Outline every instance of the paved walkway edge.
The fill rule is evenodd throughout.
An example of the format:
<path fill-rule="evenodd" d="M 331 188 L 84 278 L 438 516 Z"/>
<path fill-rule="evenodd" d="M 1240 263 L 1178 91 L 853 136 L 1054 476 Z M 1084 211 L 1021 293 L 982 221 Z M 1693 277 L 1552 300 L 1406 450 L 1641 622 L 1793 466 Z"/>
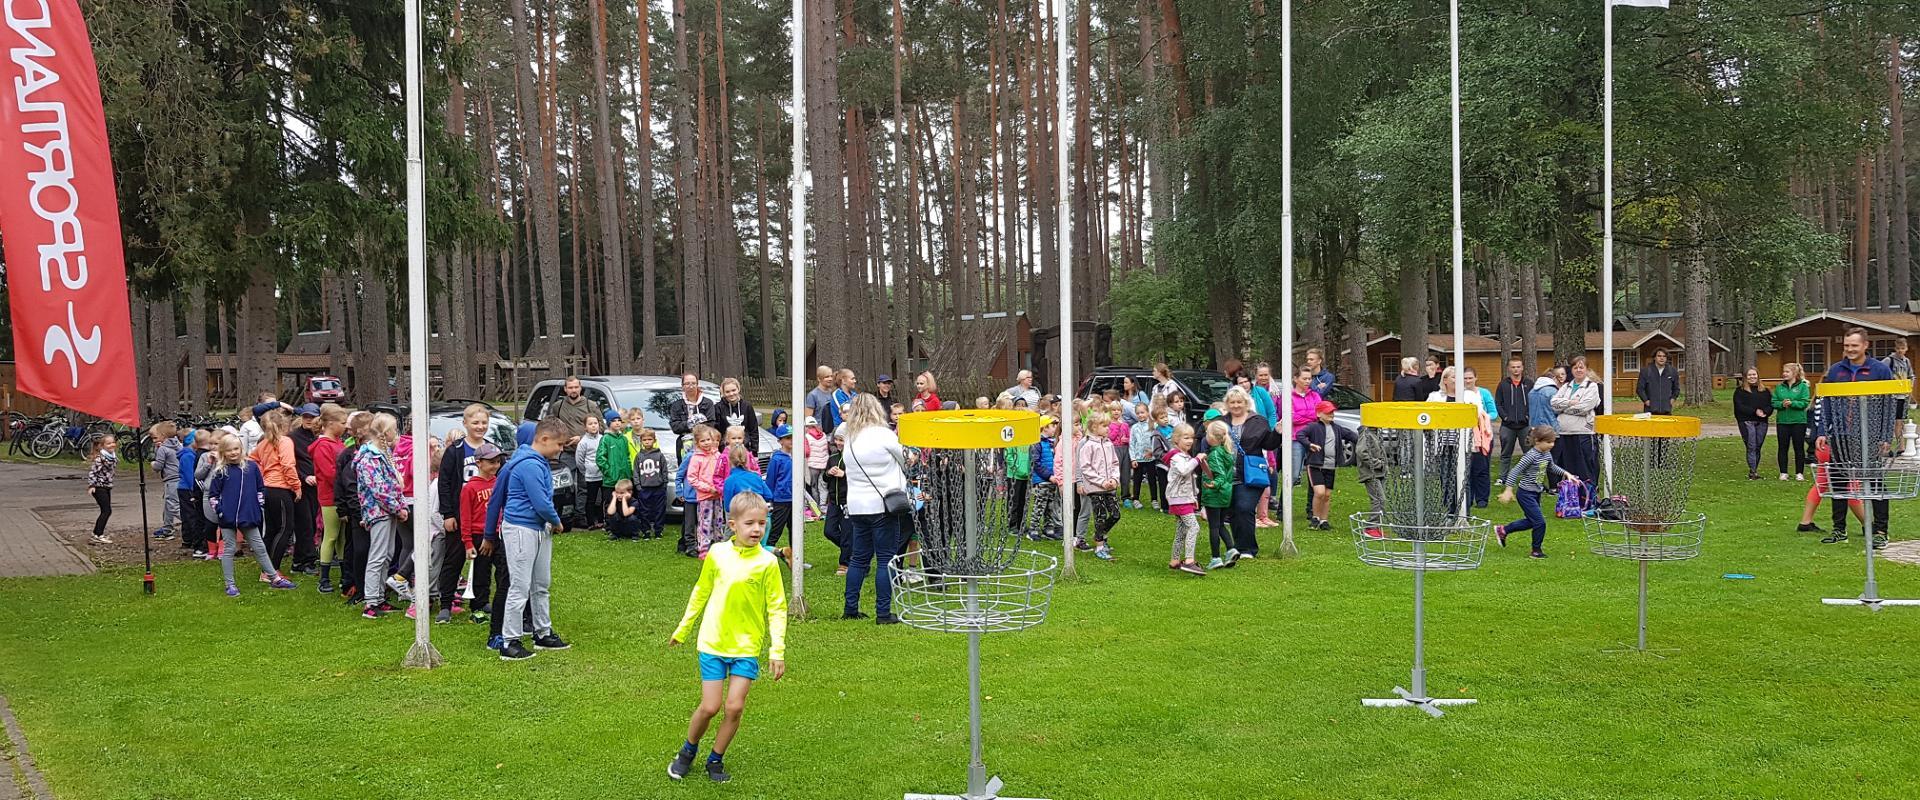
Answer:
<path fill-rule="evenodd" d="M 0 694 L 0 722 L 4 723 L 8 741 L 5 755 L 9 766 L 5 782 L 9 785 L 0 786 L 0 793 L 13 792 L 23 783 L 30 800 L 53 800 L 53 795 L 43 776 L 38 770 L 28 748 L 25 736 L 4 697 Z"/>
<path fill-rule="evenodd" d="M 80 574 L 92 574 L 97 572 L 98 568 L 89 556 L 76 549 L 63 538 L 54 533 L 53 525 L 46 520 L 40 513 L 40 507 L 29 509 L 29 512 L 37 522 L 47 529 L 49 536 L 76 561 L 84 568 Z"/>

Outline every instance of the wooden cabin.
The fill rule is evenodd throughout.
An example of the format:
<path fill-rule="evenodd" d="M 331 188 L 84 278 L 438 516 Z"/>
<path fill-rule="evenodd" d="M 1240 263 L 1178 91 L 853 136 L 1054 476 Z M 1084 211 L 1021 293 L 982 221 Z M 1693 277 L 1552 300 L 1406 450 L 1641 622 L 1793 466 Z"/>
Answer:
<path fill-rule="evenodd" d="M 1772 385 L 1781 381 L 1784 364 L 1801 363 L 1810 382 L 1818 383 L 1828 368 L 1843 358 L 1842 341 L 1847 328 L 1860 327 L 1869 333 L 1869 357 L 1884 358 L 1893 353 L 1895 341 L 1905 338 L 1910 344 L 1910 357 L 1920 346 L 1920 314 L 1879 311 L 1819 312 L 1760 332 L 1771 341 L 1769 347 L 1756 354 L 1755 363 L 1764 383 Z"/>

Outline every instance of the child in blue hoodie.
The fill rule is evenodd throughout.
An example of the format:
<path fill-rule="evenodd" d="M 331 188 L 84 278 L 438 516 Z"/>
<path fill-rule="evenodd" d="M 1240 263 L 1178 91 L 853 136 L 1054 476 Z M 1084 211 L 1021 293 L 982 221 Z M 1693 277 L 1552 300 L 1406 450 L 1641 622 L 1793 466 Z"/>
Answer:
<path fill-rule="evenodd" d="M 681 533 L 677 545 L 678 552 L 690 557 L 698 557 L 699 546 L 695 516 L 698 499 L 697 490 L 688 479 L 688 473 L 692 458 L 697 449 L 689 440 L 682 445 L 680 460 L 675 474 L 674 493 L 683 508 L 681 519 Z"/>
<path fill-rule="evenodd" d="M 505 607 L 495 611 L 502 620 L 502 645 L 498 651 L 502 660 L 522 660 L 535 655 L 523 646 L 520 638 L 526 634 L 523 612 L 531 606 L 535 650 L 565 650 L 570 646 L 554 632 L 550 618 L 549 590 L 551 579 L 552 536 L 563 527 L 552 499 L 552 475 L 549 462 L 563 450 L 572 433 L 564 421 L 551 417 L 538 423 L 529 446 L 517 449 L 500 474 L 486 512 L 485 537 L 505 549 L 509 580 Z"/>
<path fill-rule="evenodd" d="M 243 531 L 249 549 L 261 566 L 261 580 L 276 589 L 293 589 L 296 585 L 274 568 L 262 535 L 264 488 L 261 472 L 255 463 L 245 458 L 242 440 L 237 436 L 227 436 L 220 440 L 217 453 L 222 465 L 215 469 L 210 486 L 210 496 L 219 529 L 219 538 L 214 544 L 217 556 L 221 562 L 226 594 L 231 598 L 239 595 L 233 572 L 233 558 Z"/>
<path fill-rule="evenodd" d="M 1062 536 L 1062 521 L 1060 517 L 1060 485 L 1055 479 L 1055 443 L 1060 431 L 1060 423 L 1050 417 L 1042 417 L 1041 440 L 1034 445 L 1031 472 L 1032 487 L 1029 500 L 1032 521 L 1028 528 L 1028 538 L 1035 540 L 1059 540 Z"/>
<path fill-rule="evenodd" d="M 779 444 L 769 460 L 766 475 L 766 482 L 770 490 L 771 518 L 765 538 L 766 545 L 777 547 L 782 534 L 789 530 L 795 510 L 792 491 L 793 465 L 791 450 L 793 442 L 791 428 L 784 423 L 773 428 L 772 432 Z M 776 417 L 783 413 L 776 410 Z"/>
<path fill-rule="evenodd" d="M 750 493 L 760 496 L 763 500 L 769 498 L 771 490 L 766 481 L 747 466 L 754 462 L 754 458 L 744 445 L 735 445 L 728 451 L 727 456 L 730 469 L 722 487 L 722 511 L 730 510 L 733 499 L 740 493 Z"/>

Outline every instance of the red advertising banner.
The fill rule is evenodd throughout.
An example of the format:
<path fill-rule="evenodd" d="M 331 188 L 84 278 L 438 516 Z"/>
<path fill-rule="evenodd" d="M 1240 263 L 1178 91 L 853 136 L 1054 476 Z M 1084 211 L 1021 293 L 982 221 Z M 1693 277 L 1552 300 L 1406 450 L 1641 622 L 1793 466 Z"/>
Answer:
<path fill-rule="evenodd" d="M 0 163 L 0 240 L 4 243 L 19 389 L 80 412 L 132 425 L 141 422 L 118 207 L 95 62 L 87 29 L 76 0 L 0 0 Z"/>

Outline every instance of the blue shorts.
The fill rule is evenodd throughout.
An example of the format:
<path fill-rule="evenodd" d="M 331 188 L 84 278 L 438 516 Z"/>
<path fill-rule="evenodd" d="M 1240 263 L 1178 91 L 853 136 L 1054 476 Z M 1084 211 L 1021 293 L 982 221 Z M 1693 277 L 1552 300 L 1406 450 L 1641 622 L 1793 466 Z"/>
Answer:
<path fill-rule="evenodd" d="M 702 681 L 724 681 L 730 676 L 756 680 L 759 674 L 759 666 L 758 659 L 754 657 L 725 657 L 701 652 L 698 656 L 699 671 Z"/>

